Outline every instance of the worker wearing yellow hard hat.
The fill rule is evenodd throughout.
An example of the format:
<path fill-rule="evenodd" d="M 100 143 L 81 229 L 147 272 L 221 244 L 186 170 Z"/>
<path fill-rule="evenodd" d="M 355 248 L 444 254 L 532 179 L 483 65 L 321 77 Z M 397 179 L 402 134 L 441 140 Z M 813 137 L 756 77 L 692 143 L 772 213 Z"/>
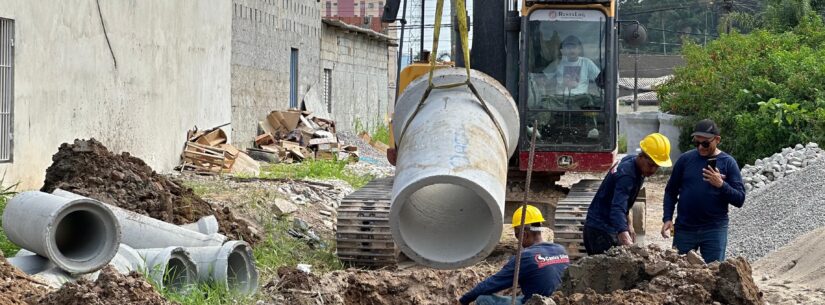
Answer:
<path fill-rule="evenodd" d="M 521 230 L 525 230 L 524 237 L 520 242 L 524 248 L 520 260 L 519 285 L 521 289 L 522 295 L 517 297 L 516 304 L 523 304 L 523 300 L 528 300 L 532 295 L 537 294 L 548 297 L 559 287 L 564 272 L 569 265 L 569 258 L 564 248 L 560 245 L 544 241 L 541 233 L 546 229 L 541 226 L 545 220 L 539 209 L 527 204 L 525 208 L 519 208 L 514 212 L 512 220 L 512 227 L 517 240 L 521 234 Z M 508 262 L 499 272 L 480 283 L 457 300 L 457 304 L 469 304 L 474 301 L 479 305 L 500 304 L 511 304 L 512 299 L 507 296 L 494 295 L 495 293 L 512 287 L 515 270 L 515 256 L 508 261 Z M 522 225 L 522 216 L 524 220 Z"/>
<path fill-rule="evenodd" d="M 667 137 L 658 133 L 648 134 L 639 144 L 642 151 L 637 155 L 628 155 L 612 167 L 601 184 L 588 209 L 583 235 L 584 243 L 588 255 L 600 254 L 605 252 L 612 247 L 622 245 L 629 245 L 635 242 L 636 236 L 629 213 L 632 208 L 641 189 L 645 178 L 653 175 L 661 167 L 670 167 L 672 163 L 670 156 L 671 145 Z"/>

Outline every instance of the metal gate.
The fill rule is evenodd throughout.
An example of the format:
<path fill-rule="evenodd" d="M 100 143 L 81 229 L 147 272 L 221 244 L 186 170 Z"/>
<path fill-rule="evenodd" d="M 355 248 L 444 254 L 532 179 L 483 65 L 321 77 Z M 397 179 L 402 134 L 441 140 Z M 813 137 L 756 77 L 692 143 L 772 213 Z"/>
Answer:
<path fill-rule="evenodd" d="M 290 68 L 290 93 L 289 108 L 298 108 L 298 102 L 297 98 L 298 94 L 298 62 L 299 56 L 298 49 L 293 48 L 291 49 Z"/>
<path fill-rule="evenodd" d="M 12 122 L 13 102 L 13 64 L 14 60 L 13 56 L 14 46 L 14 25 L 13 20 L 0 18 L 0 162 L 12 162 L 12 136 L 13 126 Z"/>

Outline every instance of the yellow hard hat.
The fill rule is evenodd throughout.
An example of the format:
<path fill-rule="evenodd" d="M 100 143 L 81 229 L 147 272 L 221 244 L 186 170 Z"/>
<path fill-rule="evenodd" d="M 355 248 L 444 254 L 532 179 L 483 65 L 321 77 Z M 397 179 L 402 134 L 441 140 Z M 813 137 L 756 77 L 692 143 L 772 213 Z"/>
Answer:
<path fill-rule="evenodd" d="M 524 219 L 524 224 L 530 224 L 544 222 L 545 220 L 537 207 L 530 205 L 526 205 L 526 210 L 527 212 Z M 514 213 L 512 219 L 512 227 L 517 227 L 521 226 L 522 208 L 518 208 Z"/>
<path fill-rule="evenodd" d="M 668 167 L 672 166 L 672 162 L 670 156 L 671 145 L 667 137 L 659 133 L 652 133 L 644 138 L 640 143 L 641 150 L 651 158 L 655 163 L 661 167 Z"/>

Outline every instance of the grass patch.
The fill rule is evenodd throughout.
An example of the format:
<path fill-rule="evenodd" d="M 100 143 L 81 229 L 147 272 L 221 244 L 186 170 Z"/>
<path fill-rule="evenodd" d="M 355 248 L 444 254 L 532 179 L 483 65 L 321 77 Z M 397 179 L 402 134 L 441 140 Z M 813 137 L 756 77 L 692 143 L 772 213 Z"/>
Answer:
<path fill-rule="evenodd" d="M 312 249 L 303 241 L 294 238 L 286 232 L 292 227 L 292 220 L 285 218 L 274 220 L 265 226 L 265 231 L 267 235 L 259 244 L 254 247 L 253 251 L 262 280 L 274 276 L 278 268 L 284 266 L 289 266 L 294 268 L 299 263 L 312 265 L 313 272 L 324 272 L 343 269 L 344 266 L 334 253 L 335 249 L 334 241 L 324 240 L 327 245 L 325 249 Z"/>
<path fill-rule="evenodd" d="M 383 143 L 389 146 L 390 138 L 390 132 L 389 127 L 385 124 L 376 124 L 372 127 L 365 126 L 359 119 L 356 119 L 354 129 L 358 135 L 363 132 L 368 133 L 372 139 Z"/>
<path fill-rule="evenodd" d="M 618 153 L 627 153 L 627 140 L 626 135 L 622 134 L 623 135 L 619 135 L 618 142 Z"/>
<path fill-rule="evenodd" d="M 277 178 L 298 179 L 312 178 L 319 179 L 336 179 L 345 181 L 356 189 L 362 187 L 375 177 L 368 175 L 356 175 L 345 169 L 348 162 L 335 160 L 306 160 L 300 163 L 288 164 L 280 163 L 262 167 L 261 178 L 279 179 Z"/>
<path fill-rule="evenodd" d="M 254 296 L 246 296 L 236 292 L 230 291 L 223 287 L 214 283 L 203 283 L 191 288 L 185 292 L 179 292 L 166 289 L 159 289 L 159 285 L 146 275 L 146 278 L 164 298 L 170 301 L 178 303 L 182 305 L 204 305 L 237 304 L 254 304 L 255 300 Z"/>
<path fill-rule="evenodd" d="M 8 239 L 5 233 L 2 228 L 2 217 L 0 217 L 0 251 L 7 257 L 12 256 L 17 253 L 20 249 L 19 247 L 10 241 Z M 15 194 L 16 194 L 15 190 L 18 184 L 16 184 L 9 186 L 0 188 L 0 215 L 2 215 L 5 208 L 8 200 Z M 0 180 L 0 185 L 2 185 L 4 181 Z"/>

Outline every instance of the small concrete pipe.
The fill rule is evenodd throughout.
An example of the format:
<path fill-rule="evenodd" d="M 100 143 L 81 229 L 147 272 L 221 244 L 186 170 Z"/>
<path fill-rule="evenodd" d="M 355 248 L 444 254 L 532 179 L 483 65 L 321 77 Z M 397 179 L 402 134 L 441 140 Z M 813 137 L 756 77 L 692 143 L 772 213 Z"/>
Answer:
<path fill-rule="evenodd" d="M 185 291 L 192 287 L 197 283 L 198 277 L 198 270 L 197 266 L 192 260 L 188 252 L 183 247 L 168 247 L 164 248 L 144 249 L 135 249 L 145 261 L 148 275 L 153 281 L 159 285 L 161 289 L 166 288 L 175 291 Z"/>
<path fill-rule="evenodd" d="M 109 208 L 120 223 L 121 237 L 121 243 L 125 244 L 135 249 L 141 249 L 171 247 L 192 247 L 219 246 L 226 240 L 225 236 L 218 234 L 213 234 L 207 235 L 143 215 L 104 203 Z M 53 190 L 54 195 L 67 198 L 80 198 L 88 200 L 94 200 L 60 189 Z"/>
<path fill-rule="evenodd" d="M 219 247 L 207 247 L 187 248 L 193 260 L 198 265 L 198 273 L 200 281 L 207 281 L 211 280 L 231 291 L 236 291 L 248 295 L 254 294 L 258 285 L 258 273 L 255 264 L 254 258 L 250 247 L 246 242 L 240 241 L 230 241 Z"/>
<path fill-rule="evenodd" d="M 465 85 L 450 89 L 433 89 L 417 116 L 411 117 L 428 87 L 427 77 L 422 77 L 412 82 L 399 98 L 393 118 L 393 127 L 398 153 L 389 222 L 394 241 L 405 254 L 418 263 L 435 268 L 448 269 L 469 266 L 485 258 L 499 242 L 502 229 L 508 159 L 516 149 L 519 132 L 519 117 L 515 102 L 503 86 L 490 77 L 477 71 L 471 71 L 472 82 L 492 113 L 492 118 L 483 109 L 479 101 Z M 437 69 L 433 81 L 437 85 L 463 82 L 466 78 L 465 69 Z M 403 135 L 402 131 L 408 120 L 412 120 Z M 493 120 L 500 124 L 503 137 Z"/>
<path fill-rule="evenodd" d="M 188 224 L 180 225 L 180 227 L 193 231 L 208 235 L 215 234 L 219 233 L 219 224 L 215 216 L 211 215 L 200 218 L 197 222 Z"/>
<path fill-rule="evenodd" d="M 37 191 L 22 192 L 9 201 L 3 214 L 3 227 L 10 241 L 22 247 L 49 259 L 53 264 L 69 273 L 75 274 L 92 272 L 101 269 L 115 256 L 120 240 L 120 227 L 117 219 L 109 208 L 97 201 L 85 198 L 69 199 Z"/>
<path fill-rule="evenodd" d="M 25 249 L 20 249 L 15 255 L 14 257 L 7 258 L 7 261 L 13 266 L 30 275 L 38 273 L 54 267 L 54 264 L 51 263 L 48 258 L 39 255 Z"/>

